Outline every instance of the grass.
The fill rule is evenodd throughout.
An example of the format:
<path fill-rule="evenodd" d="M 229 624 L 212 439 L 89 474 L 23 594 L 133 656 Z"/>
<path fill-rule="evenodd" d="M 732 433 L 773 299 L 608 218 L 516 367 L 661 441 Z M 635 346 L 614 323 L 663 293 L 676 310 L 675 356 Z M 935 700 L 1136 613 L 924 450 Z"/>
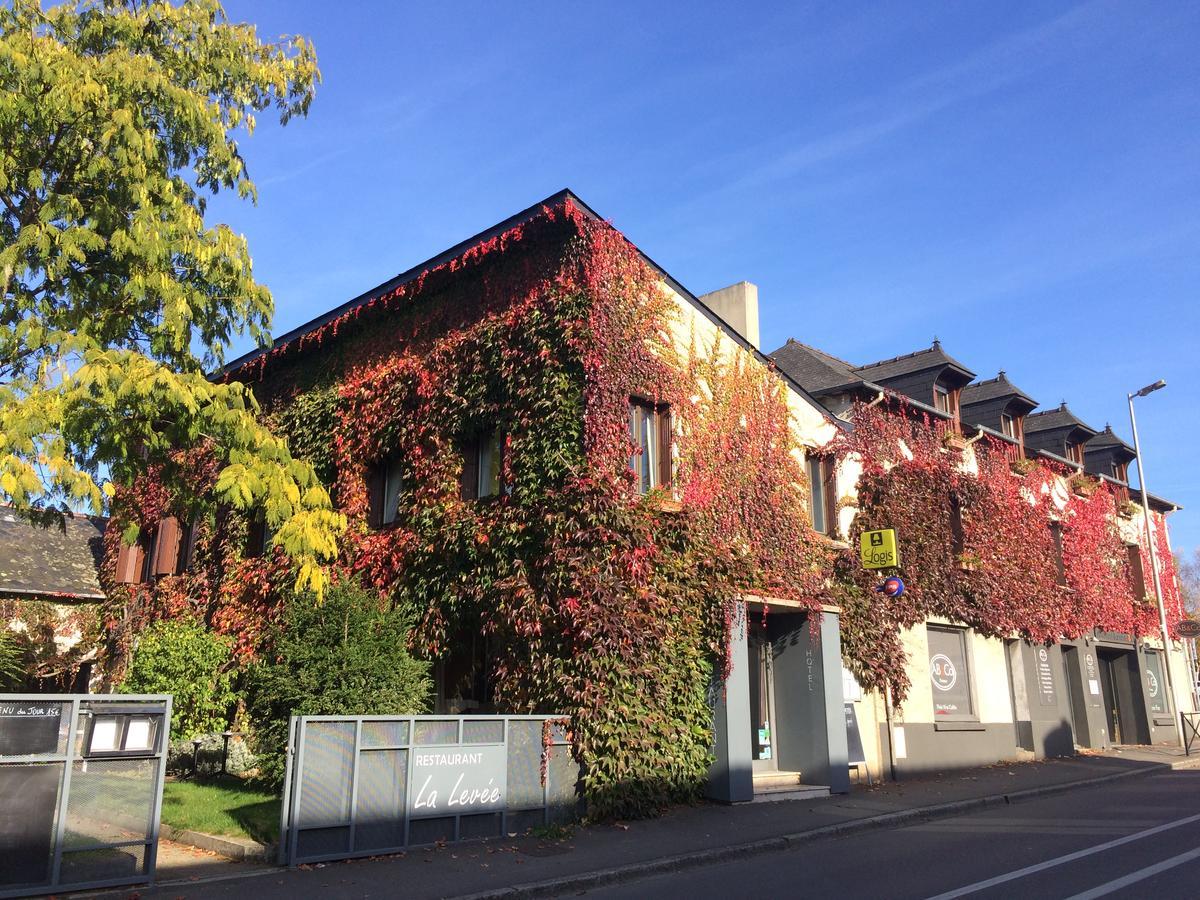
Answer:
<path fill-rule="evenodd" d="M 162 822 L 175 828 L 219 835 L 248 838 L 265 844 L 277 841 L 281 799 L 274 794 L 255 789 L 231 775 L 215 779 L 196 781 L 170 781 L 165 784 L 162 808 Z"/>

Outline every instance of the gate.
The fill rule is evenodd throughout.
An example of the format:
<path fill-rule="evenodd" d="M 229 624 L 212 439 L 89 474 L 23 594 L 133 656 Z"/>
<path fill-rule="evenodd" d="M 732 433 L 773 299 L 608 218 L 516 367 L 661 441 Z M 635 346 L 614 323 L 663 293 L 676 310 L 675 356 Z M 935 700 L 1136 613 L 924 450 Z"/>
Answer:
<path fill-rule="evenodd" d="M 0 695 L 0 898 L 56 891 L 147 883 L 153 880 L 171 709 L 170 696 L 122 695 Z"/>
<path fill-rule="evenodd" d="M 564 718 L 539 716 L 292 716 L 281 818 L 279 863 L 290 865 L 396 852 L 410 846 L 475 838 L 497 837 L 534 826 L 568 822 L 576 817 L 579 767 L 571 756 Z"/>

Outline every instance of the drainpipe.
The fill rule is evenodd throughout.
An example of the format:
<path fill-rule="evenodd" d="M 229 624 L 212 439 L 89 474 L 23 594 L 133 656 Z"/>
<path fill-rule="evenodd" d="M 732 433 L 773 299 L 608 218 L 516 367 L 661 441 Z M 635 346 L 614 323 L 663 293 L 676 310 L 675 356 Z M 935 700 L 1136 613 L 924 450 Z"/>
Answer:
<path fill-rule="evenodd" d="M 865 408 L 870 408 L 875 406 L 881 402 L 885 396 L 885 392 L 881 390 L 874 399 L 865 404 Z"/>

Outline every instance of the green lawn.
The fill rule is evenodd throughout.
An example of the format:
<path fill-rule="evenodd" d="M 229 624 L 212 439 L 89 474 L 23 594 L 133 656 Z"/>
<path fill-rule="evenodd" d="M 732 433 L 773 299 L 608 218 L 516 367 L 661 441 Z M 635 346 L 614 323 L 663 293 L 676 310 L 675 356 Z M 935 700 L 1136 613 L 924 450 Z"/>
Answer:
<path fill-rule="evenodd" d="M 281 799 L 273 794 L 250 788 L 237 778 L 226 776 L 218 779 L 198 781 L 170 781 L 165 784 L 161 818 L 163 823 L 179 829 L 192 830 L 212 834 L 251 838 L 264 844 L 277 841 Z"/>

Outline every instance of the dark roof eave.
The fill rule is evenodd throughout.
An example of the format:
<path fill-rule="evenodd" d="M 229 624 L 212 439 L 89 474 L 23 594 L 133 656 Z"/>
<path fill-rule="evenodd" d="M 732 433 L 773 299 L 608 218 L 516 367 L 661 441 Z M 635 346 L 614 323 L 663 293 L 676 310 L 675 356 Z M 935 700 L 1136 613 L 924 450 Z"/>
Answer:
<path fill-rule="evenodd" d="M 0 586 L 0 594 L 10 598 L 62 603 L 77 602 L 85 603 L 106 601 L 107 597 L 104 593 L 61 592 L 49 591 L 34 591 Z"/>

